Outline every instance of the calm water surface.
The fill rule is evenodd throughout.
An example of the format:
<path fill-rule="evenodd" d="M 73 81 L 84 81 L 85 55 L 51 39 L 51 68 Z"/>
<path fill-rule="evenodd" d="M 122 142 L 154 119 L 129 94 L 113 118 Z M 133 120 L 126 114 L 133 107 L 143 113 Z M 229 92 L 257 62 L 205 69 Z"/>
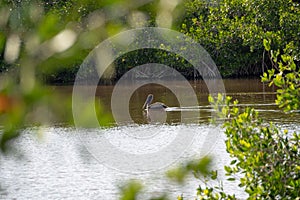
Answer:
<path fill-rule="evenodd" d="M 223 165 L 229 163 L 230 159 L 225 150 L 224 141 L 224 136 L 221 131 L 213 129 L 208 120 L 213 112 L 211 107 L 207 101 L 208 92 L 204 82 L 190 82 L 196 92 L 198 100 L 198 105 L 181 108 L 175 95 L 169 90 L 159 85 L 146 85 L 137 89 L 131 97 L 129 104 L 130 115 L 135 124 L 125 124 L 103 129 L 84 129 L 66 128 L 58 126 L 38 128 L 29 128 L 23 131 L 23 135 L 14 142 L 15 149 L 12 155 L 5 156 L 1 155 L 0 160 L 0 199 L 117 199 L 119 195 L 119 187 L 126 181 L 132 179 L 139 179 L 145 185 L 144 194 L 139 198 L 144 200 L 148 197 L 168 193 L 171 199 L 181 194 L 191 200 L 195 196 L 197 187 L 202 182 L 191 177 L 184 186 L 175 184 L 164 178 L 164 171 L 189 159 L 209 155 L 213 157 L 212 169 L 219 169 L 220 180 L 225 180 L 224 176 Z M 291 131 L 300 129 L 299 114 L 295 113 L 286 114 L 279 110 L 274 103 L 275 97 L 275 89 L 266 87 L 258 80 L 224 80 L 227 95 L 239 100 L 241 107 L 254 106 L 266 121 L 273 121 L 283 128 Z M 148 93 L 153 93 L 155 101 L 163 102 L 170 107 L 166 113 L 166 123 L 160 124 L 153 124 L 151 119 L 147 118 L 141 109 Z M 96 95 L 96 101 L 100 101 L 106 111 L 111 113 L 111 96 L 114 86 L 99 86 Z M 224 181 L 224 187 L 227 192 L 237 194 L 238 198 L 245 199 L 245 194 L 237 187 L 237 183 L 228 182 Z M 71 94 L 73 87 L 55 87 L 54 89 L 66 94 Z M 187 139 L 192 135 L 193 136 L 191 142 Z M 182 123 L 184 117 L 186 123 Z"/>

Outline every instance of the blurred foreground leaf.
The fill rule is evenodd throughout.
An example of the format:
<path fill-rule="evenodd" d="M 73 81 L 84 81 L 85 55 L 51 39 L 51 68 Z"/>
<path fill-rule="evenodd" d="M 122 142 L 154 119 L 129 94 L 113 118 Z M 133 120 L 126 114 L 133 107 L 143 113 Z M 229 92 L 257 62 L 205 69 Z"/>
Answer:
<path fill-rule="evenodd" d="M 208 175 L 211 162 L 212 161 L 210 157 L 205 157 L 198 160 L 193 160 L 188 162 L 181 166 L 175 168 L 168 171 L 167 172 L 166 174 L 168 178 L 182 184 L 187 176 L 191 173 L 196 177 L 204 176 Z"/>
<path fill-rule="evenodd" d="M 120 200 L 136 200 L 138 195 L 142 190 L 143 187 L 142 186 L 139 182 L 135 181 L 131 181 L 122 187 L 121 188 L 121 195 Z"/>

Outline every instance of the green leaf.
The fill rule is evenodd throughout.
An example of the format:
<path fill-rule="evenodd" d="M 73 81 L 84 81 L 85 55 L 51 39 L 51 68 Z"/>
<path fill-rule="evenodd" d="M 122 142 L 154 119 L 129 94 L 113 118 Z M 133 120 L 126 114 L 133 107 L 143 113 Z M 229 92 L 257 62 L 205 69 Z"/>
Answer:
<path fill-rule="evenodd" d="M 216 180 L 218 176 L 218 171 L 216 170 L 214 171 L 212 171 L 211 174 L 211 178 L 212 180 Z"/>
<path fill-rule="evenodd" d="M 224 166 L 225 171 L 229 173 L 232 173 L 232 171 L 231 167 L 227 166 Z"/>
<path fill-rule="evenodd" d="M 139 182 L 135 181 L 131 181 L 125 185 L 121 188 L 121 195 L 120 200 L 136 200 L 137 198 L 137 196 L 141 191 L 143 187 L 142 186 Z"/>
<path fill-rule="evenodd" d="M 263 39 L 263 44 L 266 50 L 269 51 L 270 51 L 271 47 L 270 46 L 271 42 L 269 41 L 271 40 Z"/>
<path fill-rule="evenodd" d="M 237 179 L 231 177 L 231 178 L 226 179 L 229 181 L 235 181 Z"/>
<path fill-rule="evenodd" d="M 232 160 L 230 163 L 230 165 L 232 165 L 236 163 L 238 161 L 236 160 Z"/>

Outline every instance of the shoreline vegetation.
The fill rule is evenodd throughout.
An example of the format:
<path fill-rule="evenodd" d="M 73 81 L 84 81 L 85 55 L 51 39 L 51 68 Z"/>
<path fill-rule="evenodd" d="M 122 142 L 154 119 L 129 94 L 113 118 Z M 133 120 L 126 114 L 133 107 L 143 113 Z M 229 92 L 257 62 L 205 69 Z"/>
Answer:
<path fill-rule="evenodd" d="M 257 1 L 248 2 L 247 0 L 237 1 L 216 1 L 186 0 L 175 6 L 172 15 L 174 23 L 171 28 L 186 35 L 203 46 L 215 62 L 223 78 L 247 78 L 259 77 L 265 72 L 272 67 L 273 62 L 271 58 L 272 53 L 265 50 L 263 40 L 272 41 L 270 48 L 274 50 L 281 49 L 280 55 L 285 51 L 293 51 L 295 63 L 299 68 L 299 51 L 300 47 L 299 36 L 300 31 L 299 24 L 299 3 L 292 1 L 280 1 L 276 2 L 266 1 L 261 2 Z M 90 51 L 105 38 L 113 35 L 125 28 L 127 29 L 135 28 L 130 20 L 130 15 L 111 17 L 115 20 L 100 23 L 107 26 L 108 31 L 104 32 L 94 24 L 102 18 L 98 16 L 109 11 L 110 3 L 93 2 L 88 0 L 81 1 L 77 0 L 59 1 L 22 1 L 23 3 L 12 1 L 1 4 L 5 7 L 10 8 L 10 17 L 0 36 L 0 50 L 2 50 L 0 62 L 0 73 L 19 71 L 21 59 L 17 59 L 13 62 L 7 61 L 3 50 L 8 39 L 10 32 L 15 29 L 21 41 L 20 48 L 29 51 L 23 38 L 29 37 L 28 33 L 35 31 L 41 43 L 51 38 L 65 28 L 91 35 L 81 41 L 78 34 L 74 46 L 62 53 L 53 53 L 53 56 L 43 60 L 43 67 L 38 68 L 35 73 L 41 83 L 60 85 L 72 84 L 80 66 Z M 130 69 L 146 63 L 158 63 L 167 65 L 177 70 L 188 80 L 203 79 L 200 75 L 196 73 L 192 65 L 182 58 L 175 54 L 167 51 L 154 49 L 140 49 L 123 55 L 113 62 L 114 72 L 104 79 L 102 83 L 115 82 Z M 133 20 L 139 20 L 144 16 L 144 22 L 145 27 L 157 26 L 157 20 L 159 1 L 152 1 L 132 10 L 140 14 Z M 35 6 L 40 9 L 31 15 L 37 15 L 37 19 L 33 19 L 25 10 L 30 10 L 31 2 L 35 2 Z M 31 23 L 35 20 L 40 24 L 36 27 Z M 84 47 L 79 45 L 83 42 L 87 43 Z M 37 53 L 36 57 L 43 57 Z M 93 16 L 96 20 L 91 22 Z M 126 8 L 128 12 L 130 12 L 130 8 Z M 97 27 L 91 29 L 92 25 Z"/>

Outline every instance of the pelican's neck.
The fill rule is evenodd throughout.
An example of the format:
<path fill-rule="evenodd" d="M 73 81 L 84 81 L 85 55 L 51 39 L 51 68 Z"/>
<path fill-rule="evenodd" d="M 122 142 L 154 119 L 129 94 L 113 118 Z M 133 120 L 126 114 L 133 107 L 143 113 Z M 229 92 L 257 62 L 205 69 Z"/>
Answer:
<path fill-rule="evenodd" d="M 143 106 L 143 109 L 148 109 L 148 107 L 151 103 L 153 99 L 153 95 L 151 94 L 149 94 Z"/>

